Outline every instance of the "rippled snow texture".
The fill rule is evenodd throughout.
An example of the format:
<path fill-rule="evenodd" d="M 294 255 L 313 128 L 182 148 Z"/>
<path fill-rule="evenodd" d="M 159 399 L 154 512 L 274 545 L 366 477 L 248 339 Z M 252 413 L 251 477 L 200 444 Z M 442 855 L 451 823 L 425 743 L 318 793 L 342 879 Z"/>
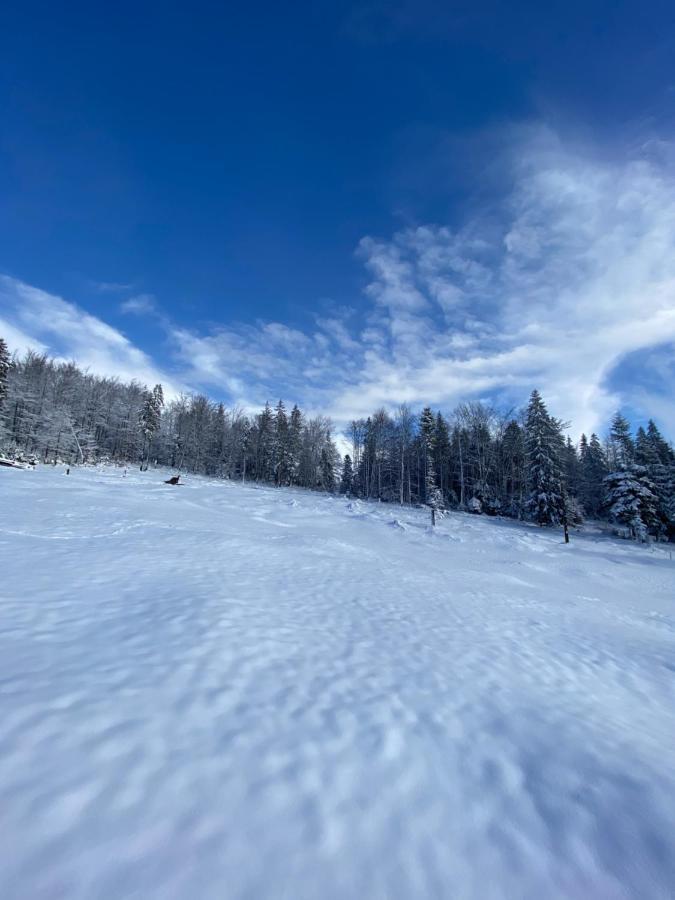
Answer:
<path fill-rule="evenodd" d="M 0 896 L 5 900 L 120 898 L 388 899 L 671 898 L 675 895 L 675 564 L 664 547 L 649 549 L 588 534 L 565 546 L 559 533 L 456 513 L 430 532 L 424 512 L 189 477 L 181 488 L 162 485 L 166 473 L 47 469 L 0 472 Z"/>

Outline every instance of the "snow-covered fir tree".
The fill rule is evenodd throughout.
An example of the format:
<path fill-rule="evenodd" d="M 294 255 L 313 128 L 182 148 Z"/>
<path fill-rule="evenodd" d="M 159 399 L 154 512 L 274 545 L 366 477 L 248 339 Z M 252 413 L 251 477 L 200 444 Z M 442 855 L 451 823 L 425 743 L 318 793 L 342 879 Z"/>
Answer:
<path fill-rule="evenodd" d="M 609 467 L 613 470 L 621 470 L 633 463 L 635 448 L 631 432 L 630 424 L 620 411 L 617 411 L 612 420 L 607 443 L 607 457 Z"/>
<path fill-rule="evenodd" d="M 302 446 L 302 437 L 304 425 L 303 415 L 296 403 L 292 408 L 289 421 L 288 436 L 288 454 L 289 458 L 288 463 L 291 483 L 295 484 L 299 483 Z"/>
<path fill-rule="evenodd" d="M 540 525 L 549 525 L 561 523 L 565 511 L 565 503 L 563 483 L 563 473 L 560 459 L 562 442 L 559 423 L 551 417 L 538 391 L 534 390 L 529 400 L 525 429 L 529 491 L 528 508 L 533 519 Z"/>
<path fill-rule="evenodd" d="M 635 443 L 635 462 L 644 467 L 656 498 L 656 506 L 659 536 L 669 535 L 675 527 L 675 517 L 673 513 L 675 509 L 675 456 L 671 448 L 663 438 L 654 422 L 650 419 L 646 432 L 641 426 L 638 430 Z"/>
<path fill-rule="evenodd" d="M 436 514 L 444 508 L 443 496 L 439 487 L 436 469 L 436 462 L 441 460 L 436 454 L 437 419 L 429 407 L 425 407 L 420 415 L 419 428 L 420 451 L 424 468 L 423 496 L 425 504 L 430 508 L 432 526 L 436 521 Z M 443 429 L 440 434 L 443 436 Z"/>
<path fill-rule="evenodd" d="M 658 520 L 657 511 L 657 501 L 653 485 L 648 478 L 646 468 L 635 463 L 629 463 L 623 468 L 609 474 L 604 478 L 605 490 L 605 502 L 610 519 L 618 524 L 627 526 L 632 537 L 638 540 L 645 541 L 650 533 L 654 533 L 657 529 Z"/>
<path fill-rule="evenodd" d="M 651 476 L 653 472 L 658 478 L 661 473 L 658 436 L 653 428 L 649 440 L 644 429 L 639 429 L 636 443 L 633 439 L 629 422 L 618 412 L 612 421 L 608 442 L 609 460 L 614 463 L 614 469 L 604 479 L 606 511 L 610 520 L 627 527 L 632 537 L 644 541 L 650 535 L 658 536 L 667 532 L 667 516 L 657 488 Z"/>
<path fill-rule="evenodd" d="M 431 498 L 430 493 L 439 490 L 434 465 L 435 434 L 436 426 L 435 417 L 430 407 L 424 407 L 419 419 L 419 431 L 420 453 L 423 469 L 422 501 L 429 506 Z"/>
<path fill-rule="evenodd" d="M 435 482 L 435 478 L 432 469 L 428 469 L 427 482 L 425 490 L 426 498 L 426 505 L 431 509 L 431 521 L 432 525 L 436 524 L 437 515 L 445 509 L 445 505 L 443 499 L 442 494 Z"/>

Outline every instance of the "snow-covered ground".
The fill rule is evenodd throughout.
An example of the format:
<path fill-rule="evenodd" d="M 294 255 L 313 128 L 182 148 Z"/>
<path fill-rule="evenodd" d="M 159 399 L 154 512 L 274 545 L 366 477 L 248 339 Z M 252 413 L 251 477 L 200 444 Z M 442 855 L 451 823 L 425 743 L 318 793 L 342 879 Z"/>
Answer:
<path fill-rule="evenodd" d="M 431 533 L 425 513 L 307 493 L 189 478 L 182 488 L 164 486 L 165 473 L 132 471 L 41 468 L 35 471 L 0 470 L 0 896 L 5 900 L 93 898 L 251 898 L 359 898 L 481 898 L 673 898 L 675 892 L 675 563 L 663 547 L 651 549 L 590 534 L 563 545 L 560 533 L 460 514 L 449 516 Z"/>

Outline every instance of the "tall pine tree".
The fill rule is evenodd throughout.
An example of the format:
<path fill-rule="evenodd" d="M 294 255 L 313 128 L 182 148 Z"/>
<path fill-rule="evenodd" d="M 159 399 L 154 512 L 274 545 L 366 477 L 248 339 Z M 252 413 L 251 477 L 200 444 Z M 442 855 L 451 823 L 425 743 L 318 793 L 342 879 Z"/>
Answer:
<path fill-rule="evenodd" d="M 529 401 L 525 428 L 528 476 L 530 491 L 528 502 L 528 508 L 533 519 L 540 525 L 551 525 L 560 523 L 565 513 L 565 504 L 563 478 L 560 456 L 562 440 L 558 423 L 549 414 L 545 404 L 538 391 L 534 389 Z"/>

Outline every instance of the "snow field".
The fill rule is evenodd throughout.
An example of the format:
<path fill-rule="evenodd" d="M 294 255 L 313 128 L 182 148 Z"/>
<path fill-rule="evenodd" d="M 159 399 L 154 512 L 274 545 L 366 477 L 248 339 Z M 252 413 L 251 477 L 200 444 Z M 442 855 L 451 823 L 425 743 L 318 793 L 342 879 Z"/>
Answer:
<path fill-rule="evenodd" d="M 454 513 L 431 532 L 424 511 L 189 477 L 181 488 L 163 485 L 164 473 L 74 468 L 0 472 L 0 895 L 4 898 L 394 898 L 670 898 L 675 895 L 675 565 L 666 551 L 574 532 L 567 548 L 558 532 Z"/>

